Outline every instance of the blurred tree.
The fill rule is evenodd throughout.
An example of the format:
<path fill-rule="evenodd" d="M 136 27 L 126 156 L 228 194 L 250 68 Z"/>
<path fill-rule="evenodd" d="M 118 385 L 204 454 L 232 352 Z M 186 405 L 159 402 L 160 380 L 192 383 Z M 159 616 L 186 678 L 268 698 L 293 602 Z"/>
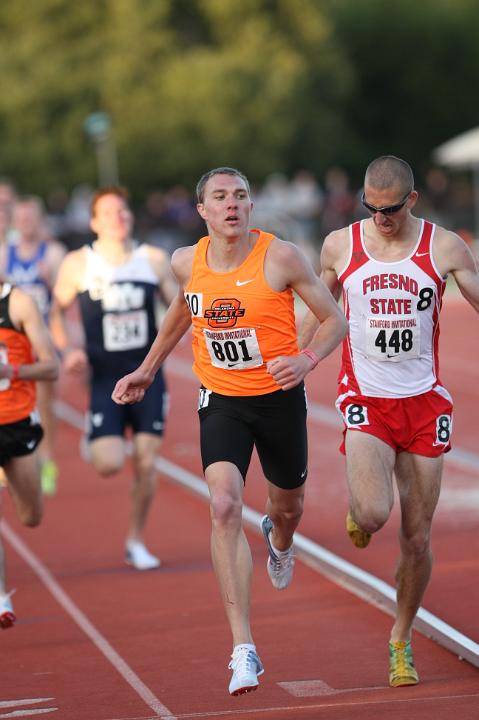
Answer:
<path fill-rule="evenodd" d="M 479 121 L 476 95 L 470 90 L 476 86 L 479 63 L 479 44 L 476 39 L 479 23 L 479 4 L 474 0 L 391 0 L 386 4 L 381 0 L 327 0 L 328 14 L 334 25 L 334 35 L 349 59 L 350 66 L 355 75 L 352 90 L 344 107 L 344 113 L 355 127 L 357 143 L 347 150 L 352 152 L 355 161 L 348 166 L 355 170 L 356 178 L 360 183 L 364 166 L 376 155 L 391 152 L 410 160 L 420 177 L 431 164 L 431 149 L 458 133 L 476 126 Z M 338 162 L 347 162 L 338 146 Z"/>
<path fill-rule="evenodd" d="M 0 4 L 0 131 L 0 174 L 10 175 L 21 188 L 44 194 L 59 185 L 70 189 L 78 183 L 96 183 L 95 153 L 83 131 L 83 121 L 91 112 L 106 111 L 112 119 L 122 179 L 142 200 L 148 188 L 181 182 L 191 187 L 203 171 L 218 164 L 238 165 L 257 182 L 273 171 L 289 174 L 305 166 L 322 178 L 329 165 L 341 165 L 360 183 L 365 164 L 378 153 L 393 152 L 408 158 L 419 172 L 427 168 L 431 148 L 449 137 L 478 123 L 474 92 L 479 56 L 479 45 L 476 41 L 479 7 L 475 0 L 388 0 L 290 0 L 100 0 L 75 4 L 62 0 L 19 0 Z"/>
<path fill-rule="evenodd" d="M 96 179 L 94 157 L 81 130 L 84 118 L 91 112 L 104 109 L 112 117 L 119 154 L 121 180 L 141 193 L 153 185 L 182 181 L 191 184 L 204 169 L 220 164 L 238 164 L 256 180 L 277 168 L 289 170 L 306 163 L 311 164 L 310 144 L 331 156 L 331 136 L 341 125 L 337 103 L 349 90 L 350 72 L 337 50 L 328 25 L 316 0 L 241 0 L 103 0 L 97 3 L 70 4 L 63 0 L 44 0 L 36 5 L 20 0 L 0 8 L 0 61 L 5 88 L 0 97 L 0 125 L 3 135 L 0 170 L 37 192 L 62 183 L 67 186 Z"/>

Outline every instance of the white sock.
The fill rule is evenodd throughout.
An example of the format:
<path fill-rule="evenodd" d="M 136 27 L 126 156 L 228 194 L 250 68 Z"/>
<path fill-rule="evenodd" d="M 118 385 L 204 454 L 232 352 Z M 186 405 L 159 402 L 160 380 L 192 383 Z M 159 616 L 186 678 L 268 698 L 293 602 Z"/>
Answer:
<path fill-rule="evenodd" d="M 279 550 L 273 545 L 271 535 L 271 531 L 270 533 L 270 542 L 274 552 L 279 558 L 286 557 L 289 553 L 291 549 L 292 545 L 288 549 L 283 551 Z"/>
<path fill-rule="evenodd" d="M 243 643 L 235 646 L 234 645 L 233 651 L 233 655 L 236 655 L 235 654 L 243 649 L 251 650 L 256 653 L 256 648 L 255 644 L 249 643 Z"/>

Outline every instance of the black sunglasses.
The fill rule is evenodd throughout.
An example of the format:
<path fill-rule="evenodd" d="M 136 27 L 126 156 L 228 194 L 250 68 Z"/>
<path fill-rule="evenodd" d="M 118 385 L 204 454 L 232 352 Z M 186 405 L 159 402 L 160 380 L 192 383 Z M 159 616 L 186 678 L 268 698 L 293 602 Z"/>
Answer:
<path fill-rule="evenodd" d="M 380 208 L 375 207 L 375 206 L 368 203 L 365 199 L 365 195 L 364 190 L 361 197 L 361 202 L 366 209 L 372 214 L 380 213 L 385 215 L 389 215 L 393 214 L 397 212 L 404 206 L 408 199 L 412 191 L 408 191 L 404 197 L 399 203 L 392 205 Z"/>

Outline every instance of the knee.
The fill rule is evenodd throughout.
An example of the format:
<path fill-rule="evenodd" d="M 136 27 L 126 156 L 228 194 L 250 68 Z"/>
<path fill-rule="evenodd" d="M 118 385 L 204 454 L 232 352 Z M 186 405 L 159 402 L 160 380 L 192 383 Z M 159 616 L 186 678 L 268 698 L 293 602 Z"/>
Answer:
<path fill-rule="evenodd" d="M 303 513 L 303 498 L 295 499 L 294 503 L 276 505 L 278 504 L 272 504 L 273 510 L 272 514 L 276 522 L 293 523 L 299 523 L 300 520 Z"/>
<path fill-rule="evenodd" d="M 419 531 L 409 534 L 405 533 L 402 529 L 400 536 L 400 543 L 403 554 L 419 560 L 430 553 L 430 534 L 426 531 Z"/>
<path fill-rule="evenodd" d="M 20 511 L 19 516 L 21 523 L 27 527 L 37 527 L 41 522 L 43 515 L 43 508 L 39 506 L 29 508 L 25 508 Z"/>
<path fill-rule="evenodd" d="M 123 461 L 120 461 L 113 457 L 103 456 L 99 457 L 96 457 L 92 460 L 96 471 L 101 475 L 105 477 L 111 476 L 117 473 L 122 469 L 123 465 Z"/>
<path fill-rule="evenodd" d="M 137 456 L 135 459 L 135 466 L 136 472 L 138 477 L 147 479 L 147 483 L 154 487 L 156 479 L 156 472 L 154 464 L 154 458 L 149 456 Z"/>
<path fill-rule="evenodd" d="M 242 508 L 242 504 L 241 499 L 234 496 L 228 493 L 220 493 L 212 496 L 210 504 L 210 512 L 213 525 L 218 529 L 227 528 L 228 526 L 241 524 Z"/>
<path fill-rule="evenodd" d="M 360 527 L 364 531 L 372 534 L 378 532 L 385 524 L 389 516 L 391 508 L 385 506 L 367 507 L 368 506 L 355 505 L 352 509 L 354 519 Z"/>

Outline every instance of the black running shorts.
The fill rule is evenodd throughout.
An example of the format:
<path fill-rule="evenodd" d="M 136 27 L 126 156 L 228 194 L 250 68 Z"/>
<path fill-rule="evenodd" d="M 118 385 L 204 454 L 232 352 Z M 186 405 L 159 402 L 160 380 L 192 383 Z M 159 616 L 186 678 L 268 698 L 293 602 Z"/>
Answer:
<path fill-rule="evenodd" d="M 306 424 L 307 408 L 304 382 L 289 391 L 280 390 L 260 396 L 224 396 L 202 388 L 199 395 L 200 440 L 203 470 L 213 463 L 226 460 L 237 466 L 245 481 L 254 446 L 257 451 L 265 477 L 276 486 L 283 489 L 295 489 L 305 482 L 307 474 L 307 433 Z"/>
<path fill-rule="evenodd" d="M 39 422 L 39 416 L 36 411 L 28 417 L 16 422 L 7 424 L 0 425 L 0 466 L 4 466 L 14 458 L 31 454 L 37 447 L 43 436 L 43 430 Z"/>

